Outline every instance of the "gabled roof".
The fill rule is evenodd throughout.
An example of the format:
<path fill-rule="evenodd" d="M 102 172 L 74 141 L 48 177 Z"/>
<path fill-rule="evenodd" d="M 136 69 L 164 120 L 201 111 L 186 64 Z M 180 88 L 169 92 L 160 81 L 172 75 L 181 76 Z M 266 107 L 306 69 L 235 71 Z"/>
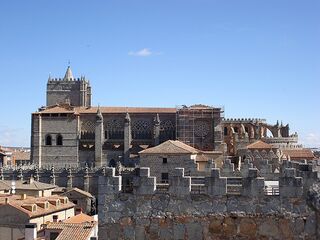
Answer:
<path fill-rule="evenodd" d="M 60 232 L 56 240 L 68 240 L 72 239 L 81 240 L 87 240 L 90 236 L 94 228 L 97 223 L 96 222 L 90 223 L 74 223 L 54 222 L 49 222 L 45 228 L 45 229 L 52 230 L 57 230 Z"/>
<path fill-rule="evenodd" d="M 176 140 L 168 140 L 168 141 L 161 143 L 161 144 L 154 147 L 149 148 L 139 152 L 139 154 L 196 154 L 200 151 L 186 144 Z"/>
<path fill-rule="evenodd" d="M 31 181 L 27 181 L 15 180 L 15 189 L 18 190 L 45 190 L 52 189 L 56 188 L 56 186 L 51 184 L 44 183 L 32 180 Z M 0 184 L 7 185 L 9 188 L 10 189 L 12 185 L 12 181 L 10 180 L 0 180 Z"/>
<path fill-rule="evenodd" d="M 303 159 L 310 160 L 315 159 L 315 157 L 313 153 L 310 149 L 285 149 L 281 151 L 286 155 L 291 157 L 289 158 L 292 160 L 305 160 Z"/>
<path fill-rule="evenodd" d="M 30 218 L 42 216 L 54 213 L 55 212 L 62 211 L 67 209 L 74 208 L 75 204 L 69 201 L 66 202 L 68 203 L 62 203 L 61 201 L 60 205 L 54 205 L 49 202 L 64 198 L 62 196 L 54 195 L 47 197 L 36 197 L 26 196 L 26 198 L 22 200 L 20 195 L 7 195 L 3 194 L 5 195 L 0 195 L 0 211 L 1 213 L 1 208 L 12 207 L 16 209 L 18 211 L 22 213 L 27 214 Z M 30 211 L 23 207 L 21 206 L 36 204 L 39 202 L 45 202 L 47 201 L 48 203 L 48 208 L 41 208 L 43 207 L 37 205 L 36 210 L 34 211 Z M 8 203 L 6 203 L 6 199 L 8 199 Z"/>
<path fill-rule="evenodd" d="M 99 108 L 102 115 L 103 113 L 116 114 L 120 113 L 124 114 L 128 113 L 129 114 L 134 113 L 132 114 L 139 113 L 155 113 L 153 114 L 162 113 L 166 113 L 171 114 L 176 113 L 176 109 L 174 108 L 167 108 L 145 107 L 93 107 L 73 107 L 69 105 L 65 104 L 55 104 L 57 105 L 49 106 L 39 112 L 34 113 L 36 114 L 51 113 L 65 113 L 86 114 L 94 114 L 96 115 Z"/>
<path fill-rule="evenodd" d="M 76 192 L 87 197 L 92 198 L 93 198 L 93 195 L 88 192 L 82 190 L 78 188 L 73 188 L 68 191 L 62 194 L 63 195 L 67 195 L 73 192 Z"/>
<path fill-rule="evenodd" d="M 101 113 L 125 113 L 123 114 L 130 113 L 156 113 L 176 113 L 176 109 L 174 108 L 166 108 L 146 107 L 103 107 L 99 106 Z M 98 109 L 98 107 L 89 107 L 91 108 L 83 107 L 76 107 L 75 109 L 78 113 L 83 114 L 88 114 L 92 113 L 96 114 Z"/>
<path fill-rule="evenodd" d="M 85 214 L 84 213 L 80 213 L 80 214 L 74 216 L 67 219 L 62 222 L 67 223 L 83 223 L 88 222 L 90 223 L 95 221 L 93 217 Z"/>
<path fill-rule="evenodd" d="M 248 149 L 271 149 L 273 148 L 272 145 L 271 145 L 260 140 L 257 141 L 251 144 L 246 147 Z"/>
<path fill-rule="evenodd" d="M 65 104 L 57 104 L 55 105 L 49 106 L 47 107 L 43 110 L 39 112 L 37 112 L 37 114 L 50 113 L 75 113 L 74 108 Z"/>

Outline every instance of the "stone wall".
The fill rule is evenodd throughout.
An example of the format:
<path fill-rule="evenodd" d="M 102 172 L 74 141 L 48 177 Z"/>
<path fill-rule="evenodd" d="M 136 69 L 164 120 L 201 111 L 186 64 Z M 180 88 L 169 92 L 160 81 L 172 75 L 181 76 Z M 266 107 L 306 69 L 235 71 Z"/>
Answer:
<path fill-rule="evenodd" d="M 188 175 L 197 175 L 197 171 L 198 167 L 196 162 L 195 161 L 195 156 L 190 154 L 174 154 L 170 155 L 166 154 L 161 155 L 161 156 L 153 154 L 148 155 L 146 154 L 141 154 L 140 157 L 140 166 L 143 167 L 149 167 L 151 172 L 151 175 L 156 177 L 159 183 L 160 181 L 161 183 L 161 174 L 164 173 L 168 173 L 170 177 L 173 170 L 178 167 L 183 166 L 184 166 L 185 170 Z M 167 159 L 167 163 L 163 163 L 163 158 Z"/>
<path fill-rule="evenodd" d="M 284 168 L 281 174 L 279 184 L 279 195 L 266 195 L 264 188 L 264 178 L 258 177 L 258 169 L 249 168 L 247 176 L 243 178 L 240 193 L 228 194 L 227 185 L 227 178 L 221 177 L 219 169 L 212 169 L 210 176 L 205 177 L 205 184 L 193 184 L 190 176 L 184 176 L 184 169 L 176 168 L 169 180 L 169 184 L 157 184 L 155 177 L 150 176 L 150 168 L 140 168 L 139 174 L 133 178 L 133 193 L 126 193 L 121 190 L 121 176 L 115 176 L 114 168 L 107 168 L 104 176 L 99 176 L 99 238 L 104 239 L 296 239 L 316 239 L 320 237 L 317 227 L 319 223 L 316 210 L 308 205 L 304 192 L 304 185 L 302 177 L 297 177 L 296 168 Z M 319 179 L 315 178 L 314 182 L 319 185 Z"/>

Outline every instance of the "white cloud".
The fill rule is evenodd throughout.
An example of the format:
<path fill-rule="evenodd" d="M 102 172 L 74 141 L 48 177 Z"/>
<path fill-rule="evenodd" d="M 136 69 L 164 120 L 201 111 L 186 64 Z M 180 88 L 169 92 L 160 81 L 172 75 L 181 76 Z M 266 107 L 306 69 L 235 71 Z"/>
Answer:
<path fill-rule="evenodd" d="M 130 51 L 128 54 L 128 55 L 142 57 L 147 57 L 153 55 L 160 55 L 163 53 L 159 52 L 154 52 L 150 50 L 152 49 L 147 48 L 143 48 L 143 49 L 136 51 Z"/>
<path fill-rule="evenodd" d="M 301 136 L 301 143 L 307 147 L 320 147 L 320 134 L 314 133 L 308 133 L 308 134 Z"/>
<path fill-rule="evenodd" d="M 12 128 L 5 126 L 0 126 L 0 145 L 3 146 L 21 146 L 25 147 L 29 146 L 29 137 L 25 130 L 23 129 L 16 128 Z"/>

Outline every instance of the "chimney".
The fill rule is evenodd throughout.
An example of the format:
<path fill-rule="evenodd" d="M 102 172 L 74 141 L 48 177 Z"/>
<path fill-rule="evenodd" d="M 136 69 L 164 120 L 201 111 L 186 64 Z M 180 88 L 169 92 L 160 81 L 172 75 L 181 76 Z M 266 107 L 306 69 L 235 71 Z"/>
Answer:
<path fill-rule="evenodd" d="M 25 200 L 26 198 L 26 194 L 21 194 L 21 200 Z"/>
<path fill-rule="evenodd" d="M 37 238 L 37 224 L 35 223 L 29 223 L 25 225 L 25 240 L 36 240 Z"/>
<path fill-rule="evenodd" d="M 76 208 L 75 211 L 75 215 L 81 214 L 82 212 L 82 208 Z"/>
<path fill-rule="evenodd" d="M 58 222 L 58 215 L 53 215 L 53 222 Z"/>
<path fill-rule="evenodd" d="M 34 179 L 33 175 L 31 175 L 29 180 L 29 184 L 33 184 L 34 183 Z"/>

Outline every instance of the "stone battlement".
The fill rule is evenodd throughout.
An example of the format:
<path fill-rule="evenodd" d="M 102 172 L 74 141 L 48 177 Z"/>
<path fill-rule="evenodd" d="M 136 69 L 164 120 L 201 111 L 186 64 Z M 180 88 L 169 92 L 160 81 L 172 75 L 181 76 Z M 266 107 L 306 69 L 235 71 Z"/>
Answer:
<path fill-rule="evenodd" d="M 123 188 L 121 183 L 116 182 L 117 187 L 112 189 L 118 189 L 109 193 L 111 194 L 119 193 L 121 192 L 142 195 L 152 195 L 158 193 L 165 193 L 174 195 L 178 197 L 184 197 L 188 195 L 200 194 L 212 197 L 232 195 L 251 197 L 263 197 L 267 195 L 277 195 L 280 197 L 300 197 L 306 192 L 313 182 L 319 181 L 319 177 L 316 172 L 312 172 L 308 165 L 304 165 L 289 164 L 288 167 L 283 167 L 282 171 L 279 176 L 279 183 L 278 187 L 274 186 L 272 193 L 268 188 L 264 177 L 260 177 L 259 170 L 255 168 L 248 168 L 246 176 L 239 178 L 233 178 L 221 177 L 220 169 L 216 168 L 211 169 L 210 175 L 203 177 L 197 177 L 195 182 L 191 176 L 185 176 L 183 168 L 176 168 L 172 173 L 167 184 L 157 184 L 156 177 L 150 176 L 150 168 L 141 168 L 137 171 L 137 175 L 133 177 L 132 183 L 126 183 L 126 185 L 132 185 L 132 189 Z M 109 185 L 117 177 L 113 168 L 105 168 L 108 174 L 99 177 L 99 183 L 108 182 Z M 306 166 L 308 171 L 300 171 L 305 169 Z M 299 169 L 293 168 L 293 165 Z"/>
<path fill-rule="evenodd" d="M 266 119 L 256 118 L 225 118 L 221 121 L 224 123 L 224 122 L 227 123 L 243 123 L 258 122 L 265 123 L 266 121 Z"/>
<path fill-rule="evenodd" d="M 297 177 L 296 168 L 284 168 L 279 181 L 279 194 L 266 194 L 264 187 L 264 178 L 258 177 L 258 170 L 254 168 L 249 168 L 247 176 L 242 179 L 239 193 L 228 193 L 228 179 L 220 176 L 220 169 L 212 168 L 210 176 L 205 177 L 204 183 L 193 184 L 191 176 L 184 176 L 184 168 L 176 168 L 169 180 L 169 184 L 156 184 L 156 179 L 150 175 L 150 168 L 140 168 L 134 179 L 131 192 L 123 191 L 121 184 L 121 176 L 116 176 L 113 168 L 107 168 L 106 175 L 99 177 L 99 193 L 98 197 L 99 221 L 99 235 L 111 239 L 236 239 L 240 237 L 254 239 L 290 239 L 294 236 L 298 238 L 316 239 L 320 235 L 317 231 L 317 213 L 307 205 L 306 198 L 303 194 L 304 183 L 302 177 Z"/>

